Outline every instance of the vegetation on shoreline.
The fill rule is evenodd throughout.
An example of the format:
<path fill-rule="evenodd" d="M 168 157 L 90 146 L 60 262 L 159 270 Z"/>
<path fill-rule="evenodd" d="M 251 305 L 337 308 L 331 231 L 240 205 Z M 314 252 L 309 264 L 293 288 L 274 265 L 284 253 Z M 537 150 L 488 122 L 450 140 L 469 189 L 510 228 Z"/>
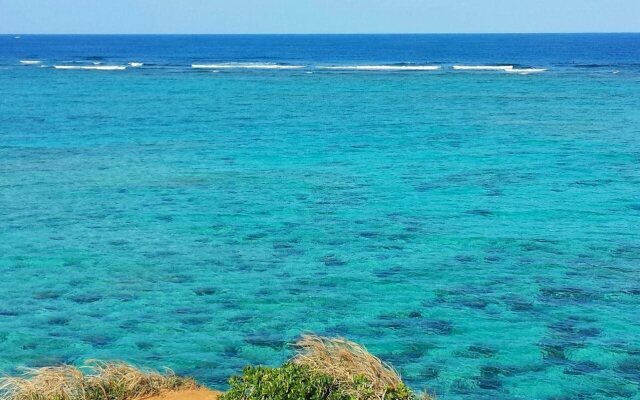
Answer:
<path fill-rule="evenodd" d="M 313 372 L 330 376 L 339 387 L 354 400 L 377 399 L 412 399 L 413 395 L 403 382 L 395 369 L 370 353 L 362 345 L 340 338 L 329 339 L 311 335 L 304 335 L 295 345 L 297 351 L 292 360 L 294 364 L 307 367 Z"/>
<path fill-rule="evenodd" d="M 430 400 L 429 396 L 415 394 L 406 386 L 393 368 L 368 352 L 364 347 L 341 338 L 330 339 L 309 335 L 303 337 L 295 344 L 296 354 L 290 361 L 278 368 L 251 366 L 245 368 L 242 375 L 230 377 L 230 390 L 222 396 L 223 400 Z M 80 368 L 71 366 L 50 367 L 25 370 L 24 376 L 0 378 L 0 398 L 8 400 L 130 400 L 146 398 L 168 391 L 179 391 L 199 388 L 194 379 L 178 377 L 170 371 L 163 373 L 139 369 L 124 363 L 108 363 L 93 361 Z"/>
<path fill-rule="evenodd" d="M 48 367 L 33 369 L 25 369 L 24 375 L 17 377 L 5 377 L 0 380 L 0 398 L 8 400 L 129 400 L 143 398 L 157 395 L 165 391 L 194 389 L 198 386 L 194 380 L 190 378 L 177 377 L 171 370 L 164 373 L 147 370 L 142 370 L 121 362 L 109 362 L 89 361 L 83 367 L 66 366 Z"/>
<path fill-rule="evenodd" d="M 246 367 L 242 376 L 230 378 L 230 389 L 221 400 L 295 400 L 299 399 L 316 400 L 408 400 L 429 399 L 427 395 L 417 396 L 404 384 L 396 371 L 390 366 L 368 352 L 364 347 L 341 338 L 331 339 L 308 335 L 302 337 L 295 345 L 297 354 L 287 363 L 280 368 Z"/>

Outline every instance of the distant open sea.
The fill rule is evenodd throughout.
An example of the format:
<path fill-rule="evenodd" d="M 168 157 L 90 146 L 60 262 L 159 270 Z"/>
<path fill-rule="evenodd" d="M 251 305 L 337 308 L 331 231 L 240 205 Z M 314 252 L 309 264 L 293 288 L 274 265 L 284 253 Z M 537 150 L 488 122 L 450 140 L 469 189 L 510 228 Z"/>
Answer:
<path fill-rule="evenodd" d="M 344 336 L 362 343 L 397 368 L 415 390 L 427 388 L 443 400 L 522 399 L 640 399 L 640 34 L 579 34 L 567 35 L 19 36 L 0 36 L 0 370 L 11 374 L 18 367 L 83 362 L 86 358 L 121 359 L 152 368 L 169 367 L 219 388 L 246 364 L 278 365 L 291 354 L 286 344 L 303 332 Z"/>

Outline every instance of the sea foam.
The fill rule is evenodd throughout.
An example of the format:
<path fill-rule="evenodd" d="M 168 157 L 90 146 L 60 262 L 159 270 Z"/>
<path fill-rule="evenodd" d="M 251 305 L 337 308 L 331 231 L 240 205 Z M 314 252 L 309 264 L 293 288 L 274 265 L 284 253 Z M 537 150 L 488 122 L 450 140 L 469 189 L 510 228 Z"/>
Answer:
<path fill-rule="evenodd" d="M 330 66 L 320 67 L 321 69 L 340 70 L 346 70 L 379 71 L 434 71 L 442 69 L 440 66 L 414 65 L 356 65 L 354 66 Z"/>
<path fill-rule="evenodd" d="M 138 68 L 143 66 L 144 64 L 140 62 L 129 62 L 128 65 L 134 68 Z"/>
<path fill-rule="evenodd" d="M 454 70 L 473 71 L 507 71 L 515 69 L 510 65 L 502 65 L 504 66 L 496 65 L 476 65 L 472 66 L 464 65 L 454 65 L 453 68 Z"/>
<path fill-rule="evenodd" d="M 37 65 L 43 63 L 39 60 L 20 60 L 20 63 L 24 65 Z"/>
<path fill-rule="evenodd" d="M 197 69 L 299 69 L 304 68 L 304 66 L 296 65 L 287 65 L 267 63 L 222 63 L 218 64 L 192 64 L 192 68 Z"/>
<path fill-rule="evenodd" d="M 67 70 L 95 70 L 110 71 L 114 71 L 125 70 L 126 68 L 125 66 L 111 65 L 104 65 L 82 66 L 58 65 L 54 65 L 54 69 Z"/>
<path fill-rule="evenodd" d="M 527 75 L 530 74 L 537 73 L 541 73 L 547 71 L 546 69 L 540 68 L 514 68 L 510 69 L 504 70 L 504 72 L 515 74 Z"/>

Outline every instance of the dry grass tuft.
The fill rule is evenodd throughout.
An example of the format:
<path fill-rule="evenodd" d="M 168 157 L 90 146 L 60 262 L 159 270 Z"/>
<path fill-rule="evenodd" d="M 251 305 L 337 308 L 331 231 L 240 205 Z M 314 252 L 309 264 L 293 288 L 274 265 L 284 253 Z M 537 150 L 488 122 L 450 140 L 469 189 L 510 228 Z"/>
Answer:
<path fill-rule="evenodd" d="M 363 346 L 342 338 L 325 338 L 313 335 L 304 335 L 295 345 L 297 353 L 290 362 L 308 367 L 312 372 L 329 375 L 347 393 L 355 399 L 359 399 L 362 394 L 362 389 L 353 384 L 366 379 L 368 387 L 368 398 L 384 400 L 389 390 L 402 390 L 406 388 L 399 375 L 392 367 L 367 351 Z"/>
<path fill-rule="evenodd" d="M 89 361 L 82 367 L 66 366 L 25 369 L 23 376 L 0 378 L 0 398 L 4 400 L 130 400 L 143 398 L 159 394 L 164 391 L 182 389 L 193 389 L 198 386 L 192 379 L 177 377 L 171 370 L 163 373 L 147 370 L 141 370 L 125 363 Z"/>

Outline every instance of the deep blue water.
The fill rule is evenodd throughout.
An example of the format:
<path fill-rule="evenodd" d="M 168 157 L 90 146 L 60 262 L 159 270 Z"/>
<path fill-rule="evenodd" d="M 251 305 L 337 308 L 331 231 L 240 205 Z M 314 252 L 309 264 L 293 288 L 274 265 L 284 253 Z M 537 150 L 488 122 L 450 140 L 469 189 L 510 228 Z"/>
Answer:
<path fill-rule="evenodd" d="M 304 331 L 354 338 L 397 367 L 413 388 L 433 390 L 442 399 L 640 399 L 640 34 L 610 35 L 157 36 L 0 36 L 0 369 L 10 373 L 17 367 L 81 362 L 87 358 L 122 359 L 153 368 L 167 366 L 218 387 L 247 363 L 277 365 L 290 355 L 287 343 Z M 514 71 L 455 70 L 453 66 L 513 66 Z M 95 67 L 119 66 L 124 70 L 63 70 L 52 66 Z M 412 70 L 433 65 L 439 70 Z"/>
<path fill-rule="evenodd" d="M 65 61 L 110 61 L 114 63 L 141 61 L 150 66 L 188 66 L 200 62 L 268 62 L 310 65 L 348 65 L 355 63 L 391 64 L 398 63 L 424 63 L 445 64 L 468 63 L 484 65 L 497 63 L 559 68 L 628 68 L 636 72 L 640 71 L 640 34 L 541 34 L 461 35 L 173 35 L 169 36 L 93 35 L 82 36 L 66 35 L 26 35 L 17 39 L 13 36 L 0 35 L 0 64 L 15 65 L 21 59 L 37 59 L 52 63 L 61 63 Z"/>

